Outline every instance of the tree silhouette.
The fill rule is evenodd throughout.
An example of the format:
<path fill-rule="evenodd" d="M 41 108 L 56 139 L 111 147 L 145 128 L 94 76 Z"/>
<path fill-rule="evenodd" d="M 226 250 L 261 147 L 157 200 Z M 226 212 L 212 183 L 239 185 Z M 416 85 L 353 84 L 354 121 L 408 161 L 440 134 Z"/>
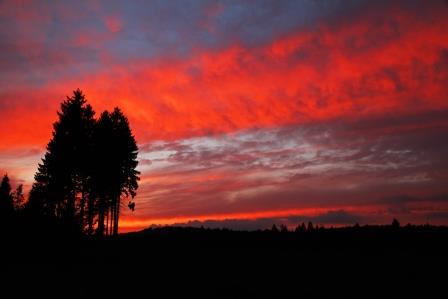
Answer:
<path fill-rule="evenodd" d="M 58 218 L 63 219 L 71 225 L 75 226 L 79 225 L 82 231 L 84 224 L 84 213 L 87 181 L 89 177 L 89 157 L 91 153 L 91 146 L 92 142 L 91 135 L 93 127 L 95 123 L 94 117 L 94 112 L 91 106 L 87 104 L 85 97 L 79 89 L 73 92 L 73 97 L 68 97 L 61 105 L 61 111 L 58 112 L 59 120 L 53 124 L 53 136 L 47 146 L 47 151 L 41 163 L 35 176 L 36 184 L 32 186 L 45 192 L 45 199 L 46 203 L 42 206 L 46 209 L 45 214 L 50 215 L 54 215 Z M 32 189 L 31 193 L 35 193 Z"/>
<path fill-rule="evenodd" d="M 114 148 L 116 156 L 114 158 L 114 177 L 115 175 L 117 185 L 110 185 L 113 187 L 117 187 L 113 190 L 115 207 L 114 210 L 115 214 L 114 219 L 114 234 L 118 234 L 118 225 L 121 200 L 122 195 L 132 199 L 135 197 L 138 187 L 139 173 L 136 169 L 138 163 L 137 159 L 138 149 L 135 139 L 130 128 L 128 119 L 117 106 L 111 115 L 114 126 L 115 138 L 113 139 L 116 143 Z"/>
<path fill-rule="evenodd" d="M 80 90 L 78 89 L 61 104 L 58 121 L 54 123 L 52 138 L 47 146 L 47 151 L 38 168 L 26 208 L 28 212 L 52 217 L 62 220 L 78 231 L 92 234 L 97 221 L 97 233 L 102 234 L 117 234 L 121 200 L 122 196 L 134 198 L 138 187 L 139 173 L 136 169 L 138 163 L 137 158 L 138 148 L 127 119 L 118 107 L 111 113 L 104 111 L 97 122 L 94 117 L 95 113 Z M 109 229 L 104 228 L 105 220 Z M 134 208 L 135 204 L 128 206 Z"/>
<path fill-rule="evenodd" d="M 23 189 L 23 185 L 21 184 L 19 185 L 18 185 L 16 189 L 12 194 L 14 209 L 17 210 L 21 210 L 23 207 L 25 199 L 24 198 Z"/>
<path fill-rule="evenodd" d="M 306 232 L 306 228 L 304 223 L 301 224 L 303 225 L 298 224 L 294 231 L 296 233 L 302 233 Z"/>
<path fill-rule="evenodd" d="M 308 222 L 307 228 L 307 232 L 311 232 L 315 230 L 314 229 L 312 222 L 310 222 L 312 221 Z"/>
<path fill-rule="evenodd" d="M 111 114 L 107 111 L 102 113 L 96 127 L 94 134 L 96 162 L 99 165 L 95 169 L 92 180 L 93 187 L 92 192 L 98 199 L 98 234 L 118 234 L 118 223 L 122 196 L 134 198 L 138 187 L 139 173 L 136 169 L 138 164 L 137 157 L 138 150 L 135 139 L 130 129 L 128 120 L 118 107 Z M 135 203 L 130 202 L 128 206 L 132 209 L 135 208 Z"/>
<path fill-rule="evenodd" d="M 43 180 L 40 175 L 36 174 L 35 177 L 36 182 L 33 183 L 28 199 L 24 207 L 25 212 L 29 215 L 35 216 L 54 216 L 54 207 L 52 203 L 50 203 L 48 189 L 47 184 L 37 180 Z"/>
<path fill-rule="evenodd" d="M 391 225 L 393 229 L 398 229 L 400 228 L 400 224 L 398 220 L 395 218 L 394 218 Z"/>
<path fill-rule="evenodd" d="M 1 182 L 0 187 L 0 217 L 3 219 L 10 217 L 13 211 L 13 198 L 11 192 L 11 187 L 9 178 L 7 174 L 5 174 Z"/>
<path fill-rule="evenodd" d="M 110 163 L 113 156 L 111 150 L 113 146 L 112 142 L 113 134 L 113 127 L 109 112 L 105 110 L 101 115 L 96 124 L 93 133 L 93 139 L 95 140 L 93 153 L 95 161 L 96 167 L 93 168 L 90 190 L 88 216 L 88 233 L 92 235 L 94 227 L 94 218 L 97 213 L 98 215 L 98 224 L 97 233 L 102 235 L 106 231 L 104 224 L 105 216 L 108 209 L 110 199 L 109 192 L 110 187 L 108 184 L 112 179 L 111 165 Z"/>

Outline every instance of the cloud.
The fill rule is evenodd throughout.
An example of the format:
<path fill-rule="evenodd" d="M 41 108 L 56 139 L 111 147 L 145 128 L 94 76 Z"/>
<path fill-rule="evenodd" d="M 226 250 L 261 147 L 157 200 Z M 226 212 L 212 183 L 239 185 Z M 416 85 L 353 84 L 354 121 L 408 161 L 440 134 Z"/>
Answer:
<path fill-rule="evenodd" d="M 336 226 L 353 225 L 358 222 L 362 223 L 366 222 L 362 215 L 353 214 L 343 210 L 331 210 L 324 213 L 313 215 L 286 215 L 279 217 L 267 217 L 243 219 L 226 219 L 216 220 L 212 219 L 204 220 L 195 220 L 184 222 L 178 222 L 170 224 L 171 226 L 180 227 L 200 227 L 216 229 L 246 230 L 251 231 L 269 229 L 274 225 L 285 225 L 291 230 L 303 223 L 313 222 L 314 225 L 325 226 Z M 135 229 L 135 227 L 127 227 L 126 224 L 123 228 L 125 232 L 129 229 Z M 146 227 L 138 227 L 141 229 Z"/>
<path fill-rule="evenodd" d="M 139 195 L 140 206 L 133 216 L 165 220 L 178 217 L 197 218 L 244 213 L 245 217 L 268 211 L 286 211 L 307 209 L 312 211 L 349 209 L 355 213 L 361 212 L 376 214 L 369 218 L 372 222 L 386 220 L 395 215 L 420 219 L 414 213 L 431 205 L 444 209 L 448 208 L 444 200 L 439 200 L 447 191 L 445 182 L 448 177 L 445 154 L 446 150 L 446 113 L 437 112 L 400 119 L 394 116 L 384 117 L 373 120 L 342 121 L 286 127 L 273 129 L 258 129 L 217 136 L 192 138 L 144 145 L 140 157 L 152 161 L 151 166 L 141 168 L 144 177 Z M 411 195 L 404 201 L 400 199 L 402 193 Z"/>
<path fill-rule="evenodd" d="M 327 224 L 334 225 L 346 225 L 360 222 L 364 222 L 362 216 L 357 215 L 350 213 L 347 212 L 343 210 L 337 210 L 335 211 L 328 211 L 327 213 L 308 218 L 308 220 L 318 224 L 329 225 Z"/>
<path fill-rule="evenodd" d="M 445 98 L 448 75 L 445 61 L 448 44 L 445 33 L 448 23 L 441 10 L 427 8 L 417 12 L 404 6 L 392 7 L 382 6 L 382 14 L 359 11 L 344 22 L 320 23 L 314 27 L 305 26 L 254 45 L 234 42 L 213 50 L 197 44 L 189 55 L 169 59 L 163 55 L 148 58 L 134 53 L 130 56 L 113 53 L 128 41 L 134 41 L 130 36 L 110 51 L 109 46 L 114 44 L 105 29 L 97 28 L 98 34 L 92 37 L 92 41 L 105 41 L 100 45 L 90 45 L 61 51 L 61 55 L 51 52 L 61 47 L 43 47 L 35 57 L 43 66 L 22 69 L 17 77 L 8 74 L 8 93 L 0 95 L 0 102 L 12 102 L 15 95 L 34 82 L 34 87 L 24 98 L 34 99 L 36 94 L 55 101 L 76 87 L 82 87 L 97 109 L 107 108 L 110 101 L 123 107 L 129 116 L 140 142 L 157 139 L 165 140 L 232 132 L 243 129 L 281 126 L 346 118 L 360 118 L 392 113 L 402 115 L 447 108 Z M 12 115 L 24 122 L 24 116 L 14 111 L 0 111 L 2 116 Z M 10 61 L 15 66 L 22 58 L 5 57 L 4 61 Z M 41 71 L 46 65 L 52 65 L 61 70 Z M 129 49 L 147 49 L 137 43 Z M 43 114 L 54 114 L 54 108 L 49 107 Z M 34 45 L 25 45 L 25 49 L 37 49 Z M 14 106 L 22 107 L 23 102 L 15 101 Z"/>
<path fill-rule="evenodd" d="M 104 22 L 106 27 L 110 32 L 115 33 L 116 33 L 122 30 L 123 26 L 123 22 L 120 17 L 114 16 L 108 16 L 104 18 Z"/>
<path fill-rule="evenodd" d="M 129 119 L 140 146 L 140 169 L 143 174 L 134 216 L 145 221 L 214 216 L 240 214 L 245 217 L 259 213 L 295 210 L 296 214 L 305 209 L 372 213 L 371 221 L 380 221 L 396 212 L 423 222 L 417 211 L 429 216 L 428 207 L 446 209 L 445 201 L 427 201 L 438 194 L 446 194 L 448 136 L 447 132 L 448 40 L 447 4 L 441 1 L 426 3 L 415 1 L 352 1 L 267 1 L 242 3 L 187 1 L 164 3 L 152 2 L 129 5 L 119 1 L 72 3 L 61 2 L 44 5 L 32 1 L 24 5 L 4 0 L 0 5 L 0 25 L 9 30 L 0 30 L 0 63 L 3 71 L 0 75 L 0 118 L 5 125 L 0 140 L 0 161 L 3 168 L 31 183 L 40 155 L 25 154 L 28 148 L 43 149 L 50 136 L 58 105 L 71 90 L 81 87 L 97 112 L 117 106 L 122 107 Z M 426 200 L 402 202 L 399 206 L 392 198 L 401 194 Z M 125 213 L 124 222 L 131 216 Z"/>
<path fill-rule="evenodd" d="M 43 155 L 44 150 L 39 148 L 32 148 L 28 149 L 15 150 L 17 149 L 10 150 L 0 149 L 0 176 L 7 173 L 11 180 L 13 186 L 17 186 L 19 184 L 23 184 L 26 190 L 30 188 L 34 175 L 36 164 L 40 159 Z"/>

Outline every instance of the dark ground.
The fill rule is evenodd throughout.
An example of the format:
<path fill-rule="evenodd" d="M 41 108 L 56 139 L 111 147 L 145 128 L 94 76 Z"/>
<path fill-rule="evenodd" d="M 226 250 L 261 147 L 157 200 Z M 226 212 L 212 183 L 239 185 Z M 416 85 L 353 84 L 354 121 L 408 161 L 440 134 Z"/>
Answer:
<path fill-rule="evenodd" d="M 110 297 L 135 298 L 448 298 L 448 228 L 423 226 L 395 228 L 384 226 L 322 230 L 304 233 L 242 232 L 178 228 L 153 229 L 137 233 L 121 235 L 113 239 L 76 239 L 34 235 L 21 238 L 4 235 L 6 242 L 1 244 L 2 252 L 0 291 L 0 298 L 106 298 Z"/>

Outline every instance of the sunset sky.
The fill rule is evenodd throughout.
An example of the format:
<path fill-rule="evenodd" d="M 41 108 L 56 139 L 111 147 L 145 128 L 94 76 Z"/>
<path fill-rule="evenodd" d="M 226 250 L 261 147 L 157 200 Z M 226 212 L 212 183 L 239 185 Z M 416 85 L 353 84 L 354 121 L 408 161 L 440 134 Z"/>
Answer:
<path fill-rule="evenodd" d="M 390 223 L 395 216 L 403 223 L 448 224 L 448 1 L 351 1 L 347 0 L 261 1 L 0 1 L 0 174 L 8 173 L 14 186 L 23 183 L 28 193 L 38 164 L 44 153 L 61 101 L 76 88 L 81 88 L 98 114 L 119 105 L 128 117 L 140 148 L 139 169 L 142 173 L 135 212 L 125 211 L 120 219 L 122 231 L 136 230 L 155 224 L 189 223 L 244 229 L 266 228 L 274 223 L 292 226 L 308 220 L 325 225 Z"/>

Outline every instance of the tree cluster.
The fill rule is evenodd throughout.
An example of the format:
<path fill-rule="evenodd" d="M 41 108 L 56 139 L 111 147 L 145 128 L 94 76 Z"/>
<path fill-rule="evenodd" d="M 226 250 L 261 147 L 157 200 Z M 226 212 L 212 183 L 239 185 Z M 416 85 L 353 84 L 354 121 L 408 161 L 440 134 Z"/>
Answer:
<path fill-rule="evenodd" d="M 18 185 L 16 189 L 13 192 L 10 182 L 10 180 L 7 174 L 5 174 L 2 179 L 0 185 L 0 218 L 6 220 L 13 215 L 14 211 L 21 210 L 24 203 L 23 186 L 22 184 Z"/>
<path fill-rule="evenodd" d="M 121 204 L 124 198 L 129 199 L 129 207 L 134 207 L 133 199 L 138 187 L 139 173 L 136 169 L 138 163 L 137 159 L 138 149 L 135 139 L 131 131 L 128 120 L 119 108 L 115 108 L 112 112 L 106 110 L 96 120 L 94 110 L 87 102 L 82 92 L 78 89 L 62 103 L 58 115 L 58 120 L 54 123 L 52 137 L 47 146 L 47 150 L 38 168 L 25 210 L 30 214 L 61 220 L 73 230 L 89 234 L 108 235 L 116 235 L 118 231 L 118 226 Z"/>

